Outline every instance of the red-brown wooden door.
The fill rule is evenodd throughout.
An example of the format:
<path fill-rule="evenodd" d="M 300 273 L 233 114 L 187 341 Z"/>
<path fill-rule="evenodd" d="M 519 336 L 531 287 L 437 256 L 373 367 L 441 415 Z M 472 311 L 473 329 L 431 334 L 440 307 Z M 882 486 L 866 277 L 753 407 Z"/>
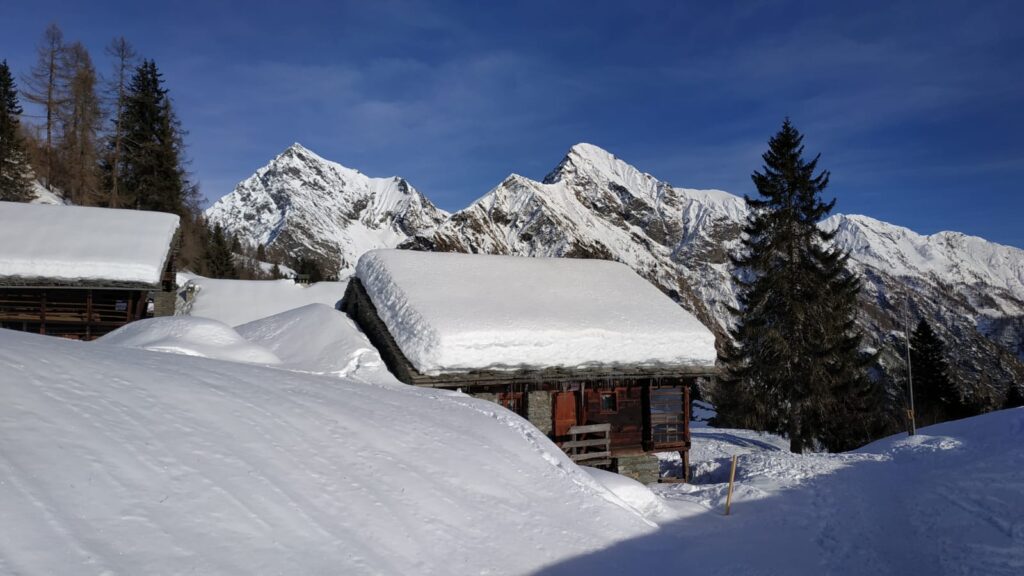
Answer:
<path fill-rule="evenodd" d="M 568 435 L 571 427 L 577 425 L 577 415 L 576 396 L 574 392 L 556 392 L 554 396 L 553 408 L 554 432 L 556 439 L 561 440 Z"/>

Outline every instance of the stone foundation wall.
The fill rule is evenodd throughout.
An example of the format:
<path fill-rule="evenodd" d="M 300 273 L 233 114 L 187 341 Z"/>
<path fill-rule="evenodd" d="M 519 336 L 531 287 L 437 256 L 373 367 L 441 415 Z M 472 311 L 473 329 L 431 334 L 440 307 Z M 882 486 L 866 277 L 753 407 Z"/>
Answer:
<path fill-rule="evenodd" d="M 642 483 L 646 484 L 658 482 L 660 475 L 660 464 L 658 458 L 652 454 L 645 454 L 633 456 L 620 456 L 615 459 L 616 465 L 616 471 L 620 474 L 634 479 Z"/>
<path fill-rule="evenodd" d="M 177 293 L 173 291 L 166 292 L 162 291 L 153 292 L 154 310 L 154 316 L 158 317 L 175 315 L 175 310 Z"/>
<path fill-rule="evenodd" d="M 549 436 L 552 432 L 553 427 L 552 418 L 552 393 L 548 391 L 532 391 L 528 393 L 527 404 L 528 420 L 538 428 L 544 434 Z"/>

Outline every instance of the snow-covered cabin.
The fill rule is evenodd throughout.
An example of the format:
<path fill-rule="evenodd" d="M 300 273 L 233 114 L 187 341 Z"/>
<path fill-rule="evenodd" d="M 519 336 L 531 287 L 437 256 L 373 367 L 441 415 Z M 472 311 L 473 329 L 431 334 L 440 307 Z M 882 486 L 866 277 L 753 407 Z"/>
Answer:
<path fill-rule="evenodd" d="M 174 246 L 180 218 L 172 214 L 129 210 L 0 202 L 0 327 L 80 339 L 91 340 L 132 321 L 154 314 L 173 313 L 175 272 Z"/>
<path fill-rule="evenodd" d="M 341 306 L 362 327 L 396 377 L 411 385 L 456 389 L 493 400 L 525 417 L 582 463 L 612 465 L 622 472 L 647 481 L 657 480 L 657 461 L 650 452 L 679 451 L 686 460 L 689 447 L 689 387 L 697 379 L 715 376 L 715 336 L 697 319 L 625 265 L 611 261 L 377 250 L 362 255 Z"/>

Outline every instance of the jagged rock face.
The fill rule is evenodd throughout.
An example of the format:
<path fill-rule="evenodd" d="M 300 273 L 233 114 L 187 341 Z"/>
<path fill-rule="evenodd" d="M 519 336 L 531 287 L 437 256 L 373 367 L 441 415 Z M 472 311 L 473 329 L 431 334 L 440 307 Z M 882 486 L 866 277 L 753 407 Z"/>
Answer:
<path fill-rule="evenodd" d="M 456 213 L 433 233 L 406 241 L 405 248 L 542 256 L 611 258 L 627 263 L 697 315 L 723 340 L 732 320 L 727 308 L 736 304 L 729 253 L 736 251 L 747 208 L 743 199 L 721 191 L 676 188 L 638 170 L 597 147 L 584 144 L 574 146 L 557 168 L 540 183 L 514 174 L 470 207 Z M 905 307 L 931 320 L 948 344 L 953 367 L 967 389 L 982 401 L 998 402 L 1007 383 L 1024 378 L 1024 251 L 956 233 L 941 233 L 928 237 L 866 217 L 837 215 L 822 223 L 824 230 L 836 230 L 836 244 L 850 252 L 852 264 L 863 277 L 862 310 L 868 345 L 882 351 L 882 367 L 896 376 L 905 369 L 898 355 Z"/>
<path fill-rule="evenodd" d="M 322 158 L 296 143 L 205 211 L 207 218 L 250 244 L 279 248 L 292 257 L 313 257 L 343 277 L 349 273 L 362 253 L 375 248 L 394 247 L 414 235 L 428 233 L 448 217 L 402 178 L 370 178 L 359 172 Z"/>

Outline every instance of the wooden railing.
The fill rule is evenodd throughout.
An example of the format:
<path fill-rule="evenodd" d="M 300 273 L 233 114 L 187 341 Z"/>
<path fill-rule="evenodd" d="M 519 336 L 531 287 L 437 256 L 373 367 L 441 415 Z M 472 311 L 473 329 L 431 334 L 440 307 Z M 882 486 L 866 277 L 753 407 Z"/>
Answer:
<path fill-rule="evenodd" d="M 578 425 L 571 427 L 569 431 L 570 440 L 561 444 L 562 448 L 571 459 L 578 464 L 597 467 L 610 466 L 611 462 L 610 447 L 610 424 Z"/>

